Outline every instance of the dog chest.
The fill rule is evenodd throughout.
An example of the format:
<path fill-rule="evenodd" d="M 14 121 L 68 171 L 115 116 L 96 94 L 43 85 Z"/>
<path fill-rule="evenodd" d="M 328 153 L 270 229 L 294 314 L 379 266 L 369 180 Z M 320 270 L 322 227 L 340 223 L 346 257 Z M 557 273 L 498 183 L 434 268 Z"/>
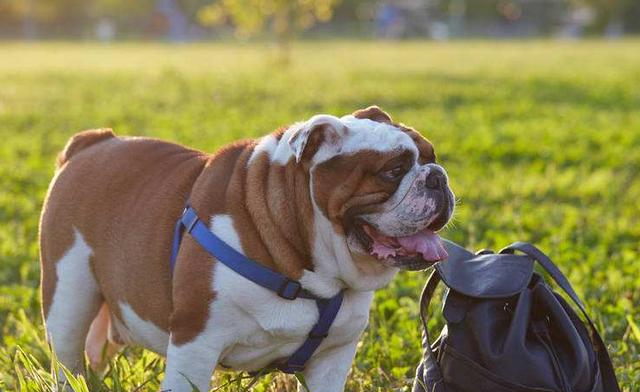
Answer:
<path fill-rule="evenodd" d="M 318 320 L 318 310 L 315 301 L 306 299 L 286 300 L 278 297 L 269 291 L 239 276 L 220 264 L 216 269 L 214 283 L 218 296 L 212 304 L 208 328 L 223 347 L 220 363 L 227 367 L 244 370 L 256 370 L 268 365 L 275 360 L 287 357 L 300 347 L 307 337 L 309 332 Z M 358 338 L 362 331 L 367 325 L 372 292 L 347 292 L 340 310 L 326 338 L 317 350 L 316 355 L 329 348 L 345 345 Z"/>

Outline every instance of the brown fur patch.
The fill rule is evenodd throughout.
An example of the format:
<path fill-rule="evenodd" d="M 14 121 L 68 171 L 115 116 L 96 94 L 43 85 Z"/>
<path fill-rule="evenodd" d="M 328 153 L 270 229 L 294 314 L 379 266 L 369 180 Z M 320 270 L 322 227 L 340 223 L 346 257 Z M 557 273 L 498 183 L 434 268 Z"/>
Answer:
<path fill-rule="evenodd" d="M 317 166 L 314 172 L 314 194 L 317 203 L 337 229 L 341 230 L 345 218 L 367 212 L 373 212 L 377 206 L 387 200 L 397 189 L 398 183 L 385 181 L 377 174 L 386 167 L 388 162 L 397 159 L 410 159 L 411 155 L 404 153 L 393 155 L 389 153 L 370 150 L 363 150 L 354 154 L 335 157 Z"/>
<path fill-rule="evenodd" d="M 131 139 L 113 138 L 92 148 L 91 154 L 77 154 L 68 161 L 53 181 L 44 208 L 40 227 L 41 239 L 42 287 L 44 317 L 48 314 L 56 282 L 55 265 L 73 243 L 73 230 L 77 228 L 93 251 L 90 262 L 102 296 L 113 313 L 120 318 L 118 302 L 127 302 L 139 316 L 168 331 L 168 316 L 172 309 L 171 288 L 171 277 L 168 266 L 171 245 L 172 227 L 180 213 L 192 185 L 204 166 L 205 156 L 201 153 L 173 144 L 151 139 Z"/>
<path fill-rule="evenodd" d="M 419 151 L 419 164 L 436 163 L 436 156 L 435 151 L 432 144 L 417 131 L 415 129 L 408 127 L 401 123 L 393 124 L 401 129 L 401 130 L 409 135 L 416 145 Z"/>
<path fill-rule="evenodd" d="M 373 105 L 368 107 L 364 109 L 360 109 L 353 113 L 354 117 L 361 119 L 369 119 L 373 121 L 385 123 L 392 124 L 392 120 L 390 115 L 377 106 Z"/>
<path fill-rule="evenodd" d="M 46 320 L 55 290 L 57 278 L 54 262 L 61 259 L 65 252 L 72 246 L 74 239 L 73 227 L 63 224 L 58 227 L 58 217 L 63 214 L 58 213 L 56 203 L 49 203 L 45 202 L 42 210 L 39 227 L 40 249 L 40 257 L 42 261 L 41 276 L 41 285 L 42 315 Z M 110 128 L 102 128 L 83 131 L 78 133 L 71 138 L 57 157 L 56 168 L 60 169 L 74 156 L 82 151 L 103 141 L 117 137 Z M 55 183 L 68 183 L 68 178 L 58 179 L 58 172 L 50 184 L 45 200 L 49 200 Z M 48 231 L 46 236 L 42 236 L 43 228 L 56 227 L 56 229 Z M 45 258 L 52 262 L 44 262 Z"/>

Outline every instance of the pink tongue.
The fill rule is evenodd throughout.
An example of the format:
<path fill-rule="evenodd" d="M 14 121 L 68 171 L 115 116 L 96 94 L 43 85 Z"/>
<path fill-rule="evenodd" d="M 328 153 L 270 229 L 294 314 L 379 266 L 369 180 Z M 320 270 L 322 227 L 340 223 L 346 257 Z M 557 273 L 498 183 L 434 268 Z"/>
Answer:
<path fill-rule="evenodd" d="M 447 258 L 448 255 L 440 238 L 435 232 L 427 229 L 410 236 L 397 238 L 398 243 L 409 253 L 420 253 L 425 260 L 430 261 L 438 261 Z"/>
<path fill-rule="evenodd" d="M 424 259 L 428 261 L 438 261 L 446 258 L 448 255 L 440 238 L 435 232 L 427 229 L 410 236 L 394 238 L 402 249 L 397 249 L 389 245 L 388 237 L 381 236 L 377 233 L 373 233 L 369 230 L 366 231 L 370 234 L 374 241 L 372 245 L 372 253 L 382 259 L 396 256 L 398 250 L 402 250 L 406 254 L 417 253 L 421 254 Z"/>

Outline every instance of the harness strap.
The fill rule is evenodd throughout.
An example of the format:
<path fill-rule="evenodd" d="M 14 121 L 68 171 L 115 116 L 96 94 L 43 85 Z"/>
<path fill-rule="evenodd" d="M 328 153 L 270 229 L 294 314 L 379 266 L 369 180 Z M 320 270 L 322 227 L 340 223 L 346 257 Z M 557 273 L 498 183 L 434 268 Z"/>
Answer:
<path fill-rule="evenodd" d="M 299 297 L 310 299 L 318 299 L 318 297 L 304 289 L 299 282 L 290 279 L 248 258 L 230 246 L 210 231 L 206 225 L 200 220 L 192 207 L 187 206 L 177 223 L 174 232 L 173 248 L 171 262 L 171 269 L 174 269 L 183 228 L 210 254 L 235 272 L 261 286 L 275 292 L 281 297 L 288 300 L 293 300 Z"/>
<path fill-rule="evenodd" d="M 335 296 L 329 299 L 317 299 L 316 302 L 319 312 L 319 317 L 318 321 L 312 329 L 304 343 L 285 361 L 272 364 L 272 367 L 285 373 L 292 374 L 303 370 L 307 362 L 321 343 L 323 339 L 328 336 L 328 332 L 341 306 L 343 299 L 343 292 L 341 291 Z"/>
<path fill-rule="evenodd" d="M 268 367 L 287 373 L 293 373 L 301 371 L 327 334 L 341 306 L 343 299 L 343 291 L 328 299 L 319 297 L 301 287 L 300 282 L 288 278 L 248 258 L 230 246 L 212 232 L 208 228 L 199 218 L 195 210 L 188 205 L 175 225 L 170 264 L 171 272 L 174 270 L 183 233 L 185 230 L 212 256 L 240 275 L 253 282 L 276 293 L 282 298 L 289 300 L 300 298 L 311 299 L 315 300 L 319 311 L 319 319 L 310 332 L 306 341 L 286 361 L 278 361 Z"/>

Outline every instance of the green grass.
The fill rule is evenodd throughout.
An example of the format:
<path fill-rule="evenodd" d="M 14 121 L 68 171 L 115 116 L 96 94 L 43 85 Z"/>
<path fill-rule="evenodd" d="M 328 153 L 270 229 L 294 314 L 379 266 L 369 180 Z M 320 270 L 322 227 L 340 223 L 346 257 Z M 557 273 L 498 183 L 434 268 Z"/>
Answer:
<path fill-rule="evenodd" d="M 320 112 L 343 114 L 374 103 L 389 111 L 395 118 L 414 126 L 434 142 L 441 163 L 448 169 L 454 191 L 460 199 L 455 223 L 445 235 L 471 248 L 500 247 L 518 239 L 536 242 L 562 267 L 586 303 L 609 346 L 624 391 L 640 391 L 640 162 L 640 40 L 615 42 L 550 42 L 546 41 L 426 43 L 319 42 L 297 44 L 293 50 L 293 63 L 287 68 L 278 63 L 273 48 L 253 45 L 74 44 L 58 43 L 36 44 L 1 43 L 0 53 L 0 390 L 41 391 L 54 382 L 48 374 L 49 352 L 44 344 L 37 289 L 39 276 L 37 237 L 37 222 L 45 190 L 53 172 L 54 157 L 70 135 L 81 129 L 110 126 L 120 134 L 150 135 L 177 141 L 210 151 L 237 138 L 262 135 L 278 127 Z M 401 273 L 388 288 L 377 293 L 369 327 L 363 336 L 347 387 L 348 391 L 407 391 L 419 356 L 418 297 L 425 273 Z M 118 357 L 103 380 L 91 376 L 87 382 L 92 391 L 156 390 L 164 362 L 152 354 L 133 349 Z M 256 391 L 292 390 L 292 379 L 280 376 L 262 381 Z M 231 384 L 220 391 L 239 391 L 243 381 L 222 375 Z"/>

